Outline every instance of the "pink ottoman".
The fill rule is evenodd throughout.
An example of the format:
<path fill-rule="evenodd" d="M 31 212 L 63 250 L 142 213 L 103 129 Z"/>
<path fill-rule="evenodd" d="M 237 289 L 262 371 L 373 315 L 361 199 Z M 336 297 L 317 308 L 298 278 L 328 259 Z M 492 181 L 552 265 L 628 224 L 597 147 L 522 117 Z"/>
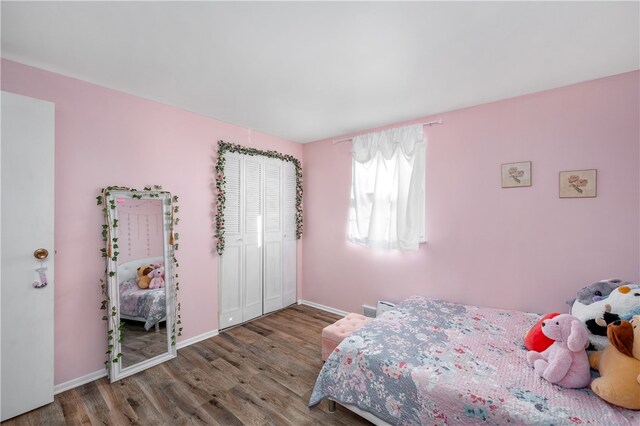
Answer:
<path fill-rule="evenodd" d="M 348 315 L 334 323 L 324 328 L 322 332 L 322 359 L 324 362 L 337 346 L 341 343 L 343 339 L 347 337 L 373 319 L 354 313 L 349 313 Z"/>

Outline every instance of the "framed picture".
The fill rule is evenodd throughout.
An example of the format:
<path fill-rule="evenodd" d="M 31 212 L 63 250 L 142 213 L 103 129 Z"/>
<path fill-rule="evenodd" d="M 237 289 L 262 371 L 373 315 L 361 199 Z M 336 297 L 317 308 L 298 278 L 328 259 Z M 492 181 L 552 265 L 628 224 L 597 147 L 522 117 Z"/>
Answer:
<path fill-rule="evenodd" d="M 524 162 L 508 163 L 501 165 L 501 174 L 502 188 L 525 187 L 531 186 L 531 161 Z"/>
<path fill-rule="evenodd" d="M 591 198 L 596 197 L 597 181 L 597 169 L 589 169 L 587 170 L 561 171 L 559 175 L 559 194 L 560 198 Z"/>

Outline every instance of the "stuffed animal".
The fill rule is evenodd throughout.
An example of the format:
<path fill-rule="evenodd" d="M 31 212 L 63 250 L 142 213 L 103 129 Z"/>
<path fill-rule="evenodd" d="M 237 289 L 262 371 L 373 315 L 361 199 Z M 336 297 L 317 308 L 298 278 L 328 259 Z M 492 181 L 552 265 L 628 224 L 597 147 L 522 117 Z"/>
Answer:
<path fill-rule="evenodd" d="M 618 320 L 607 327 L 607 335 L 612 344 L 603 351 L 595 352 L 590 355 L 589 360 L 591 367 L 600 372 L 600 377 L 592 381 L 591 388 L 599 397 L 612 404 L 632 410 L 640 410 L 640 315 L 636 315 L 631 321 Z"/>
<path fill-rule="evenodd" d="M 544 320 L 553 318 L 559 315 L 556 311 L 555 313 L 551 313 L 544 316 L 525 334 L 524 339 L 524 344 L 526 349 L 538 352 L 542 352 L 552 345 L 553 341 L 544 334 L 542 330 L 542 324 Z"/>
<path fill-rule="evenodd" d="M 137 268 L 137 273 L 136 282 L 139 288 L 143 289 L 147 289 L 150 285 L 151 279 L 148 275 L 154 269 L 148 265 L 144 265 Z"/>
<path fill-rule="evenodd" d="M 587 327 L 592 334 L 597 335 L 603 336 L 607 336 L 607 326 L 612 323 L 618 320 L 624 320 L 628 321 L 635 316 L 640 314 L 640 307 L 637 308 L 629 312 L 620 315 L 618 314 L 611 313 L 611 306 L 607 303 L 605 306 L 605 311 L 602 316 L 593 320 L 588 320 L 586 323 Z"/>
<path fill-rule="evenodd" d="M 588 319 L 585 323 L 590 333 L 594 335 L 601 336 L 607 336 L 607 326 L 612 323 L 620 319 L 621 319 L 619 315 L 611 312 L 611 304 L 605 304 L 605 310 L 602 315 L 594 319 Z"/>
<path fill-rule="evenodd" d="M 585 349 L 589 342 L 587 337 L 588 333 L 586 327 L 581 321 L 569 314 L 562 314 L 553 318 L 544 320 L 542 324 L 542 332 L 555 342 L 542 353 L 530 350 L 527 354 L 527 361 L 529 365 L 534 367 L 535 372 L 541 377 L 550 382 L 566 388 L 579 388 L 586 387 L 590 381 L 589 361 Z"/>
<path fill-rule="evenodd" d="M 149 285 L 149 289 L 162 288 L 164 287 L 164 280 L 161 275 L 165 272 L 163 267 L 158 267 L 160 268 L 156 268 L 150 272 L 149 272 L 147 276 L 152 279 Z"/>
<path fill-rule="evenodd" d="M 586 324 L 590 320 L 594 320 L 603 317 L 606 322 L 607 317 L 615 321 L 615 318 L 611 315 L 605 315 L 606 311 L 610 314 L 617 314 L 620 319 L 628 318 L 640 308 L 640 285 L 623 285 L 613 290 L 607 298 L 586 305 L 577 300 L 574 303 L 571 310 L 571 314 Z M 609 345 L 609 341 L 606 336 L 593 334 L 589 333 L 589 340 L 596 350 L 601 350 Z"/>
<path fill-rule="evenodd" d="M 590 305 L 591 303 L 599 301 L 607 297 L 613 290 L 622 285 L 631 284 L 627 282 L 623 282 L 619 279 L 607 279 L 589 285 L 584 287 L 577 293 L 577 297 L 569 300 L 566 302 L 571 308 L 576 300 L 585 305 Z"/>

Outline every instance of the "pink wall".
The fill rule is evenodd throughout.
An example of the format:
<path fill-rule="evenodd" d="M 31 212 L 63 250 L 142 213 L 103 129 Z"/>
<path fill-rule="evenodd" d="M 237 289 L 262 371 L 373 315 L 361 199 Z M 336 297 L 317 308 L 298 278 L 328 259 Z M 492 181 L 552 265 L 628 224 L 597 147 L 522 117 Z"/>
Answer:
<path fill-rule="evenodd" d="M 566 309 L 564 302 L 582 286 L 603 278 L 618 277 L 630 280 L 640 280 L 639 176 L 639 71 L 424 118 L 415 122 L 444 118 L 444 125 L 424 128 L 427 141 L 427 243 L 416 252 L 381 251 L 347 244 L 346 237 L 351 169 L 350 142 L 334 145 L 328 140 L 305 145 L 305 235 L 303 259 L 303 299 L 344 310 L 360 312 L 362 304 L 374 305 L 377 300 L 397 300 L 415 294 L 480 305 L 546 312 Z M 558 199 L 558 171 L 598 168 L 598 197 L 593 199 Z M 501 189 L 500 163 L 532 160 L 533 187 Z"/>
<path fill-rule="evenodd" d="M 98 252 L 102 244 L 100 233 L 102 218 L 100 210 L 94 203 L 101 187 L 117 185 L 141 188 L 147 185 L 159 184 L 180 197 L 180 249 L 177 254 L 180 261 L 180 297 L 184 330 L 183 340 L 217 329 L 218 257 L 214 253 L 212 220 L 213 202 L 213 165 L 216 143 L 219 139 L 264 149 L 276 150 L 303 159 L 301 145 L 130 95 L 2 59 L 2 90 L 54 102 L 56 110 L 55 259 L 55 383 L 59 384 L 102 369 L 106 344 L 105 324 L 99 309 L 101 298 L 99 279 L 105 266 Z M 301 262 L 301 244 L 298 244 L 298 257 Z M 297 283 L 302 283 L 300 269 Z"/>

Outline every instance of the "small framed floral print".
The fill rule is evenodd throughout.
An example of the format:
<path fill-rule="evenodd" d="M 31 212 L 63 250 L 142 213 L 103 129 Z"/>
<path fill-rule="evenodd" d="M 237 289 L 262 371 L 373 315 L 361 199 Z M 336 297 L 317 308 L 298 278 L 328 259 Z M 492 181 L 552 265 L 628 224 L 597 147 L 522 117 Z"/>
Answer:
<path fill-rule="evenodd" d="M 524 162 L 508 163 L 501 165 L 501 174 L 502 188 L 524 187 L 528 187 L 532 185 L 531 174 L 531 161 Z"/>
<path fill-rule="evenodd" d="M 559 194 L 560 198 L 592 198 L 597 196 L 597 169 L 589 169 L 587 170 L 561 171 L 559 175 Z"/>

